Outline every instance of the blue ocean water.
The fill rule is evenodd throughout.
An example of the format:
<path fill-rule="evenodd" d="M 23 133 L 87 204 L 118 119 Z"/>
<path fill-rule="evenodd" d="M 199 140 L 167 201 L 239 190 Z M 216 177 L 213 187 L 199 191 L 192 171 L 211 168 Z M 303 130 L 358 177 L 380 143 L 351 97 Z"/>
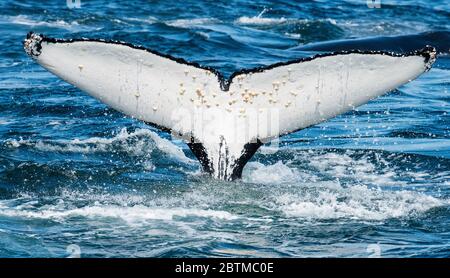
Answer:
<path fill-rule="evenodd" d="M 450 30 L 450 4 L 446 1 L 381 1 L 381 8 L 369 8 L 364 0 L 340 1 L 246 1 L 226 0 L 204 1 L 121 1 L 81 0 L 81 8 L 68 8 L 65 0 L 41 1 L 6 0 L 0 2 L 0 172 L 0 257 L 227 257 L 231 256 L 250 257 L 450 257 L 450 94 L 450 64 L 448 42 Z M 46 71 L 26 56 L 21 43 L 30 30 L 54 37 L 68 38 L 83 37 L 122 40 L 216 68 L 227 75 L 236 70 L 314 55 L 315 51 L 302 51 L 302 46 L 326 41 L 388 36 L 398 38 L 405 35 L 432 32 L 431 42 L 442 46 L 436 63 L 429 72 L 388 95 L 330 121 L 281 138 L 279 150 L 264 145 L 243 171 L 243 179 L 233 182 L 216 181 L 201 173 L 199 164 L 186 145 L 155 129 L 112 110 Z M 387 43 L 387 48 L 402 50 L 413 46 L 395 40 Z M 430 43 L 424 34 L 414 38 L 417 45 Z"/>

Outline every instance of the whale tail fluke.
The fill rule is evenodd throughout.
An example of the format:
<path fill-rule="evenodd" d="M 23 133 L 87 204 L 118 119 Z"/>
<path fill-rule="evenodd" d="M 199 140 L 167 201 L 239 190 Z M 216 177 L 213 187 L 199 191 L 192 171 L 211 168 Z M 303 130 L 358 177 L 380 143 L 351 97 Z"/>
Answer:
<path fill-rule="evenodd" d="M 229 78 L 225 78 L 216 70 L 138 46 L 120 42 L 89 39 L 64 40 L 50 38 L 31 32 L 24 41 L 25 51 L 42 66 L 58 76 L 115 109 L 185 139 L 193 153 L 199 160 L 204 170 L 219 179 L 232 180 L 241 177 L 243 167 L 263 143 L 284 134 L 290 133 L 324 121 L 365 103 L 374 98 L 384 94 L 415 78 L 430 68 L 435 59 L 436 51 L 431 47 L 404 54 L 375 51 L 349 51 L 324 54 L 233 73 Z"/>

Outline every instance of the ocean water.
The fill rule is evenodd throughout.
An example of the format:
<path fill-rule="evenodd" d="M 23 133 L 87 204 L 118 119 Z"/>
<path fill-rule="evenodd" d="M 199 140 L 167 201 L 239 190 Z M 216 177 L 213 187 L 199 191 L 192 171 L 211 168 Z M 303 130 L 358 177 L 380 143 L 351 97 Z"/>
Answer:
<path fill-rule="evenodd" d="M 450 8 L 448 1 L 381 1 L 381 8 L 369 8 L 364 0 L 340 1 L 246 1 L 226 0 L 204 1 L 121 1 L 81 0 L 81 8 L 68 8 L 65 0 L 43 1 L 4 0 L 0 2 L 0 251 L 0 257 L 377 257 L 450 257 L 450 60 L 449 56 Z M 83 37 L 122 40 L 216 68 L 227 75 L 236 70 L 314 55 L 315 51 L 303 51 L 302 46 L 333 40 L 422 34 L 415 37 L 415 44 L 437 43 L 441 52 L 432 70 L 412 82 L 353 111 L 316 126 L 282 137 L 278 149 L 271 145 L 264 146 L 244 169 L 242 180 L 231 182 L 213 180 L 200 172 L 200 165 L 186 145 L 155 129 L 112 110 L 46 71 L 26 56 L 21 43 L 30 30 L 54 37 L 68 38 Z M 384 47 L 402 50 L 411 47 L 410 43 L 395 40 Z M 430 40 L 423 32 L 433 32 Z"/>

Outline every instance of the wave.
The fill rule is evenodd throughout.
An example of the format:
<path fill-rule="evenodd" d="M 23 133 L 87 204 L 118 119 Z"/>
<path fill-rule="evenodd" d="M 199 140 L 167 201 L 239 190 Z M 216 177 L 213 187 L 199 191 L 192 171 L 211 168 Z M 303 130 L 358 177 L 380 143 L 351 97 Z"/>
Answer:
<path fill-rule="evenodd" d="M 254 17 L 242 16 L 235 20 L 235 24 L 248 25 L 268 25 L 291 24 L 306 24 L 310 25 L 316 23 L 329 23 L 333 25 L 337 25 L 336 20 L 330 18 L 322 19 L 315 19 L 313 20 L 307 19 L 285 18 L 286 17 L 275 18 L 263 17 L 259 15 Z"/>
<path fill-rule="evenodd" d="M 267 184 L 284 184 L 290 190 L 271 190 L 270 192 L 274 197 L 273 201 L 264 205 L 272 209 L 271 210 L 280 212 L 289 218 L 299 218 L 312 220 L 329 219 L 351 219 L 375 221 L 380 221 L 393 218 L 417 217 L 431 209 L 450 205 L 450 200 L 435 197 L 413 190 L 394 190 L 371 187 L 367 185 L 355 184 L 348 186 L 343 186 L 339 180 L 322 180 L 316 176 L 293 169 L 277 161 L 274 165 L 265 166 L 257 165 L 253 173 L 247 174 L 246 179 L 250 179 L 254 182 L 263 182 Z M 380 178 L 394 183 L 389 173 Z M 273 176 L 266 173 L 277 173 Z M 356 173 L 353 178 L 358 179 Z M 370 168 L 363 172 L 369 172 Z M 310 181 L 305 182 L 305 178 Z"/>
<path fill-rule="evenodd" d="M 262 184 L 276 184 L 292 182 L 298 181 L 301 177 L 302 173 L 299 172 L 295 169 L 287 166 L 281 161 L 279 161 L 274 164 L 270 165 L 265 165 L 259 162 L 249 162 L 246 166 L 243 178 L 245 182 L 257 183 Z"/>
<path fill-rule="evenodd" d="M 262 186 L 254 187 L 248 184 L 233 185 L 217 184 L 199 185 L 188 190 L 179 191 L 176 189 L 165 187 L 157 194 L 155 188 L 150 194 L 143 192 L 138 193 L 100 194 L 67 190 L 58 196 L 40 198 L 26 193 L 20 198 L 0 201 L 0 216 L 61 221 L 79 217 L 105 221 L 109 218 L 116 218 L 131 225 L 147 221 L 162 220 L 177 222 L 186 221 L 179 218 L 196 217 L 218 219 L 222 221 L 236 221 L 245 225 L 254 225 L 262 222 L 268 224 L 279 218 L 289 221 L 300 219 L 311 221 L 346 219 L 362 221 L 384 221 L 390 219 L 414 219 L 421 216 L 433 209 L 450 206 L 450 200 L 438 198 L 412 190 L 385 190 L 359 185 L 345 187 L 336 182 L 329 181 L 298 185 L 294 184 L 266 187 Z"/>
<path fill-rule="evenodd" d="M 264 17 L 262 16 L 270 10 L 271 9 L 265 8 L 256 16 L 251 17 L 245 16 L 240 17 L 234 21 L 238 24 L 249 25 L 271 25 L 284 23 L 287 21 L 293 21 L 296 19 L 286 19 L 285 17 L 277 18 L 270 18 Z"/>
<path fill-rule="evenodd" d="M 212 218 L 224 220 L 233 220 L 238 217 L 225 211 L 220 211 L 204 209 L 172 208 L 156 208 L 139 205 L 129 207 L 117 206 L 103 206 L 99 205 L 87 206 L 79 208 L 69 209 L 60 209 L 56 206 L 35 210 L 23 208 L 19 209 L 15 208 L 10 208 L 3 206 L 0 202 L 0 215 L 8 217 L 13 217 L 39 219 L 48 219 L 58 221 L 63 221 L 72 218 L 80 217 L 89 218 L 117 218 L 131 224 L 149 220 L 172 220 L 175 218 L 200 217 L 205 218 Z"/>
<path fill-rule="evenodd" d="M 193 161 L 186 156 L 181 148 L 173 143 L 169 140 L 162 138 L 156 133 L 147 129 L 137 129 L 132 132 L 128 132 L 126 128 L 122 128 L 114 137 L 107 138 L 99 137 L 93 137 L 85 139 L 59 140 L 38 140 L 10 139 L 5 142 L 6 146 L 10 148 L 31 147 L 40 151 L 50 152 L 71 153 L 91 153 L 118 152 L 122 151 L 136 156 L 144 155 L 156 147 L 159 150 L 182 162 L 189 163 Z"/>
<path fill-rule="evenodd" d="M 188 28 L 209 24 L 214 24 L 220 22 L 218 19 L 214 18 L 196 18 L 192 19 L 180 19 L 165 21 L 164 23 L 167 25 L 174 27 Z"/>
<path fill-rule="evenodd" d="M 236 19 L 235 23 L 239 24 L 248 25 L 268 25 L 279 24 L 284 23 L 288 21 L 294 21 L 291 19 L 287 19 L 283 17 L 279 18 L 266 18 L 258 16 L 251 17 L 243 16 Z"/>
<path fill-rule="evenodd" d="M 428 31 L 429 27 L 426 23 L 417 21 L 412 22 L 410 21 L 397 21 L 391 20 L 385 21 L 385 17 L 381 19 L 376 21 L 368 21 L 365 19 L 339 20 L 339 25 L 353 35 L 353 37 L 371 36 L 378 35 L 401 35 L 409 33 L 415 33 Z"/>
<path fill-rule="evenodd" d="M 13 122 L 10 118 L 0 118 L 0 126 L 3 125 L 7 125 Z"/>
<path fill-rule="evenodd" d="M 387 219 L 419 216 L 433 208 L 447 206 L 450 204 L 449 200 L 444 200 L 413 191 L 384 191 L 380 189 L 370 188 L 363 186 L 352 186 L 347 188 L 341 187 L 336 184 L 328 188 L 317 191 L 305 192 L 300 195 L 285 194 L 278 197 L 277 202 L 281 211 L 288 217 L 316 219 L 336 219 L 343 218 L 369 220 L 374 220 L 378 221 Z"/>
<path fill-rule="evenodd" d="M 282 35 L 285 38 L 293 39 L 299 42 L 307 43 L 305 42 L 323 41 L 342 38 L 345 34 L 345 32 L 334 19 L 329 18 L 319 19 L 289 18 L 282 17 L 274 18 L 258 16 L 251 17 L 243 16 L 236 19 L 234 23 L 241 26 L 254 28 L 263 31 L 269 31 L 270 33 Z"/>
<path fill-rule="evenodd" d="M 24 15 L 18 15 L 16 16 L 12 16 L 8 17 L 8 21 L 14 24 L 30 26 L 31 27 L 35 27 L 40 26 L 58 28 L 70 30 L 75 29 L 83 28 L 76 20 L 69 22 L 63 20 L 45 21 L 36 20 Z"/>
<path fill-rule="evenodd" d="M 331 152 L 303 151 L 287 161 L 265 165 L 259 162 L 251 162 L 244 171 L 243 176 L 244 181 L 255 185 L 272 197 L 271 202 L 267 202 L 268 196 L 264 198 L 266 202 L 265 207 L 278 211 L 290 218 L 321 219 L 337 219 L 341 218 L 378 221 L 394 218 L 417 217 L 434 208 L 450 206 L 450 200 L 437 195 L 432 196 L 415 188 L 423 184 L 429 187 L 434 184 L 441 186 L 446 186 L 441 182 L 449 179 L 450 171 L 440 171 L 436 173 L 425 170 L 420 170 L 403 165 L 396 165 L 395 161 L 408 164 L 404 156 L 395 158 L 396 154 L 386 155 L 373 151 L 363 154 L 357 151 L 347 151 L 343 153 Z"/>
<path fill-rule="evenodd" d="M 251 183 L 270 184 L 275 184 L 295 182 L 301 182 L 308 183 L 320 181 L 338 181 L 342 183 L 354 185 L 393 186 L 407 186 L 413 182 L 416 183 L 421 182 L 430 183 L 434 180 L 441 181 L 443 177 L 450 177 L 450 171 L 441 171 L 438 173 L 430 172 L 425 169 L 421 170 L 412 169 L 406 172 L 402 169 L 416 166 L 421 163 L 429 164 L 429 161 L 416 161 L 408 163 L 411 159 L 404 154 L 398 154 L 377 150 L 309 150 L 305 151 L 291 150 L 280 151 L 279 155 L 289 157 L 284 162 L 280 161 L 273 164 L 263 164 L 259 162 L 250 162 L 246 168 L 244 168 L 243 177 L 244 181 Z M 263 146 L 262 151 L 268 147 Z M 418 159 L 422 156 L 417 155 Z"/>
<path fill-rule="evenodd" d="M 262 221 L 272 221 L 281 217 L 289 220 L 302 219 L 318 221 L 332 219 L 352 219 L 362 221 L 382 221 L 394 218 L 408 219 L 422 216 L 432 209 L 450 206 L 450 199 L 440 195 L 436 187 L 446 186 L 450 172 L 440 170 L 432 171 L 421 168 L 409 167 L 405 156 L 365 150 L 363 151 L 295 151 L 286 162 L 278 161 L 268 165 L 258 162 L 251 162 L 244 170 L 242 181 L 234 182 L 216 181 L 204 176 L 196 177 L 185 186 L 174 186 L 170 183 L 145 185 L 140 183 L 130 184 L 115 192 L 108 192 L 108 185 L 101 187 L 74 188 L 70 182 L 43 195 L 39 192 L 33 192 L 27 187 L 12 197 L 17 199 L 0 201 L 0 214 L 18 217 L 61 219 L 73 217 L 112 217 L 131 222 L 154 219 L 178 221 L 177 217 L 199 216 L 241 221 L 244 225 Z M 87 138 L 83 142 L 100 142 L 110 144 L 118 137 L 126 138 L 136 133 L 147 134 L 147 131 L 139 130 L 133 133 L 124 132 L 112 138 Z M 33 203 L 29 206 L 21 198 L 43 202 L 38 206 Z M 412 160 L 412 164 L 418 166 L 417 162 Z M 280 152 L 281 158 L 286 155 Z"/>
<path fill-rule="evenodd" d="M 149 24 L 153 24 L 158 22 L 158 20 L 157 18 L 152 16 L 147 16 L 149 17 L 142 18 L 138 18 L 130 17 L 123 20 L 125 20 L 129 22 L 135 22 Z"/>

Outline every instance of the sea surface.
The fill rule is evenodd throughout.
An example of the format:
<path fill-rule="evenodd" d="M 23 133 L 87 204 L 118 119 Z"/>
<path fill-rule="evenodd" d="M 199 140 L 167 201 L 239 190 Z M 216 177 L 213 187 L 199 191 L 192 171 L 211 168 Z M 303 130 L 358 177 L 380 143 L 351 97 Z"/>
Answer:
<path fill-rule="evenodd" d="M 450 6 L 449 0 L 429 1 L 381 1 L 381 8 L 369 8 L 365 0 L 339 1 L 247 1 L 225 0 L 203 1 L 119 1 L 81 0 L 81 8 L 68 8 L 66 0 L 42 1 L 6 0 L 0 4 L 0 257 L 348 257 L 450 257 L 450 58 L 449 54 Z M 249 68 L 317 54 L 313 51 L 303 51 L 301 47 L 326 41 L 371 38 L 383 42 L 388 37 L 387 47 L 398 51 L 411 48 L 413 44 L 394 39 L 413 34 L 416 45 L 440 44 L 438 60 L 430 71 L 386 96 L 377 99 L 353 111 L 318 125 L 281 138 L 279 146 L 264 145 L 245 168 L 242 180 L 227 182 L 215 180 L 201 173 L 200 165 L 185 144 L 156 129 L 114 111 L 43 69 L 25 54 L 21 43 L 30 30 L 53 37 L 66 38 L 82 37 L 121 40 L 213 67 L 226 74 L 242 68 Z"/>

